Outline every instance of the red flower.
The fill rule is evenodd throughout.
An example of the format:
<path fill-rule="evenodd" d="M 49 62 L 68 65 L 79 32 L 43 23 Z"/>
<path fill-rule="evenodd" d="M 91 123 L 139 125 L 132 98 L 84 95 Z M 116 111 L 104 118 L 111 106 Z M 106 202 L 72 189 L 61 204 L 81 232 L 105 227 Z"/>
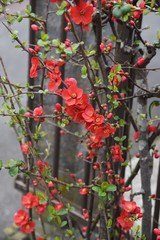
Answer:
<path fill-rule="evenodd" d="M 153 232 L 155 233 L 153 234 L 160 235 L 160 230 L 158 228 L 154 228 Z"/>
<path fill-rule="evenodd" d="M 60 72 L 58 67 L 55 67 L 54 71 L 52 72 L 48 71 L 47 73 L 48 77 L 50 80 L 50 82 L 48 84 L 48 89 L 51 91 L 55 91 L 60 85 L 62 81 L 61 76 L 61 72 Z"/>
<path fill-rule="evenodd" d="M 82 115 L 84 119 L 85 122 L 90 123 L 94 121 L 96 115 L 95 112 L 94 107 L 93 109 L 92 105 L 89 104 L 86 108 Z"/>
<path fill-rule="evenodd" d="M 43 164 L 42 160 L 37 160 L 37 165 L 40 171 L 43 172 L 45 167 L 48 168 L 48 164 L 45 160 Z"/>
<path fill-rule="evenodd" d="M 119 162 L 124 162 L 124 160 L 122 156 L 122 152 L 120 146 L 121 145 L 116 144 L 115 145 L 111 147 L 112 159 L 113 161 L 117 162 L 121 161 Z"/>
<path fill-rule="evenodd" d="M 21 232 L 29 234 L 34 231 L 35 225 L 36 224 L 32 221 L 28 221 L 27 223 L 21 226 L 20 230 Z"/>
<path fill-rule="evenodd" d="M 124 200 L 124 198 L 122 195 L 120 202 L 120 207 L 124 209 L 122 210 L 124 210 L 129 213 L 136 213 L 136 211 L 135 211 L 137 208 L 136 202 L 133 202 Z M 138 213 L 140 210 L 141 209 L 138 209 Z"/>
<path fill-rule="evenodd" d="M 137 131 L 135 132 L 133 137 L 136 142 L 138 141 L 139 136 L 139 132 Z"/>
<path fill-rule="evenodd" d="M 87 160 L 91 159 L 96 155 L 95 151 L 91 150 L 90 151 L 88 157 L 87 155 Z M 82 190 L 82 192 L 83 192 L 83 191 Z"/>
<path fill-rule="evenodd" d="M 92 15 L 94 11 L 93 6 L 87 2 L 80 0 L 76 6 L 74 6 L 70 7 L 70 14 L 73 20 L 76 24 L 81 24 L 86 25 L 90 23 L 91 23 L 92 19 Z"/>
<path fill-rule="evenodd" d="M 24 113 L 25 118 L 26 117 L 29 117 L 33 115 L 29 112 L 28 112 Z"/>
<path fill-rule="evenodd" d="M 39 204 L 37 207 L 37 211 L 39 215 L 42 215 L 44 212 L 46 208 L 46 203 L 44 204 Z"/>
<path fill-rule="evenodd" d="M 31 208 L 38 206 L 39 202 L 39 198 L 35 195 L 32 194 L 32 192 L 28 192 L 25 196 L 22 196 L 22 203 L 24 207 L 28 209 Z"/>
<path fill-rule="evenodd" d="M 136 10 L 138 11 L 134 11 L 132 15 L 132 16 L 135 20 L 139 19 L 142 14 L 142 11 Z"/>
<path fill-rule="evenodd" d="M 21 144 L 21 149 L 24 154 L 28 154 L 29 152 L 29 148 L 32 147 L 32 143 L 33 142 L 29 141 L 28 142 Z"/>
<path fill-rule="evenodd" d="M 139 66 L 139 67 L 143 65 L 145 62 L 145 60 L 142 56 L 141 59 L 140 57 L 134 65 L 135 66 Z"/>
<path fill-rule="evenodd" d="M 97 128 L 95 132 L 96 132 L 96 136 L 98 137 L 107 138 L 111 135 L 115 133 L 116 129 L 116 128 L 110 125 L 108 125 L 101 127 Z"/>
<path fill-rule="evenodd" d="M 79 109 L 85 109 L 87 107 L 88 103 L 88 96 L 86 94 L 82 94 L 82 97 L 76 101 L 76 107 Z"/>
<path fill-rule="evenodd" d="M 33 31 L 38 31 L 40 29 L 39 26 L 35 25 L 37 24 L 33 24 L 32 23 L 31 28 Z"/>
<path fill-rule="evenodd" d="M 60 103 L 56 103 L 55 106 L 55 113 L 58 114 L 62 112 L 62 105 Z"/>
<path fill-rule="evenodd" d="M 25 211 L 22 209 L 21 209 L 15 213 L 14 216 L 14 223 L 18 226 L 20 226 L 26 224 L 28 222 L 29 214 Z"/>
<path fill-rule="evenodd" d="M 76 85 L 77 83 L 76 79 L 74 78 L 66 78 L 64 82 L 68 87 L 72 85 L 72 84 Z"/>
<path fill-rule="evenodd" d="M 82 232 L 86 232 L 88 228 L 89 227 L 86 226 L 82 227 Z"/>
<path fill-rule="evenodd" d="M 85 195 L 89 194 L 89 190 L 86 188 L 80 188 L 79 192 L 81 195 Z"/>
<path fill-rule="evenodd" d="M 43 115 L 44 113 L 43 107 L 41 105 L 40 107 L 36 107 L 33 112 L 33 116 L 37 117 L 33 119 L 35 120 L 33 121 L 40 121 L 41 122 L 45 120 L 42 118 L 38 118 L 38 117 Z"/>
<path fill-rule="evenodd" d="M 53 60 L 45 60 L 45 63 L 48 70 L 47 71 L 47 76 L 50 80 L 50 82 L 48 84 L 48 89 L 51 91 L 55 91 L 60 85 L 62 81 L 61 77 L 61 73 L 59 69 L 59 66 L 61 66 L 65 63 L 63 61 L 59 62 L 57 62 Z"/>
<path fill-rule="evenodd" d="M 54 187 L 54 183 L 51 181 L 49 181 L 48 184 L 48 188 L 53 188 Z"/>
<path fill-rule="evenodd" d="M 127 231 L 130 230 L 133 225 L 133 222 L 130 218 L 130 217 L 129 213 L 128 213 L 124 211 L 123 212 L 122 211 L 120 215 L 117 219 L 117 222 L 120 224 L 123 229 Z"/>
<path fill-rule="evenodd" d="M 103 53 L 106 49 L 106 47 L 103 42 L 102 44 L 101 42 L 100 47 L 100 48 Z"/>
<path fill-rule="evenodd" d="M 30 69 L 30 78 L 33 78 L 38 76 L 38 70 L 40 66 L 40 63 L 38 58 L 34 56 L 34 57 L 31 58 L 31 63 L 32 65 Z"/>
<path fill-rule="evenodd" d="M 45 240 L 45 238 L 44 237 L 40 237 L 36 240 Z"/>
<path fill-rule="evenodd" d="M 64 208 L 63 203 L 61 202 L 57 203 L 54 205 L 55 210 L 58 211 Z"/>
<path fill-rule="evenodd" d="M 149 134 L 151 132 L 156 132 L 157 128 L 157 126 L 154 126 L 148 125 L 148 130 Z"/>
<path fill-rule="evenodd" d="M 49 83 L 48 84 L 48 90 L 50 90 L 52 92 L 56 90 L 60 85 L 62 81 L 61 77 L 60 76 L 55 74 L 55 72 L 51 73 L 49 73 L 48 76 L 50 79 Z"/>
<path fill-rule="evenodd" d="M 101 125 L 104 121 L 104 116 L 99 114 L 100 115 L 96 115 L 95 118 L 95 120 L 94 121 L 96 125 Z"/>
<path fill-rule="evenodd" d="M 65 101 L 66 99 L 66 104 L 69 106 L 75 105 L 77 100 L 81 98 L 83 93 L 83 91 L 80 87 L 79 89 L 75 84 L 73 84 L 67 89 L 66 89 L 62 92 L 62 96 L 64 99 Z"/>

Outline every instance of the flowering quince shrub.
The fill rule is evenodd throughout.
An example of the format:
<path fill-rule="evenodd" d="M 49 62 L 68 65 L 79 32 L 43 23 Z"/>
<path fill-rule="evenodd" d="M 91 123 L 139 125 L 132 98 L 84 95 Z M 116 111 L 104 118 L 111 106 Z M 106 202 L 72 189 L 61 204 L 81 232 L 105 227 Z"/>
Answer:
<path fill-rule="evenodd" d="M 151 202 L 155 200 L 155 213 L 159 211 L 160 192 L 157 185 L 157 193 L 152 193 L 150 180 L 151 176 L 151 162 L 160 157 L 159 152 L 154 143 L 155 138 L 160 135 L 159 116 L 153 117 L 152 109 L 159 106 L 159 85 L 153 86 L 149 90 L 146 82 L 148 70 L 157 70 L 146 68 L 160 47 L 160 32 L 157 33 L 158 40 L 151 44 L 140 35 L 143 31 L 141 24 L 144 15 L 151 14 L 159 15 L 160 6 L 158 1 L 119 1 L 115 0 L 73 1 L 51 0 L 45 1 L 46 16 L 39 16 L 32 11 L 32 5 L 27 5 L 23 14 L 19 12 L 10 14 L 8 7 L 11 3 L 24 1 L 2 0 L 0 4 L 0 12 L 9 24 L 3 23 L 8 30 L 12 39 L 30 58 L 29 76 L 31 81 L 24 86 L 18 84 L 14 84 L 10 81 L 2 58 L 0 62 L 4 73 L 0 78 L 1 83 L 0 92 L 1 96 L 4 100 L 0 115 L 5 116 L 10 116 L 9 124 L 17 133 L 21 151 L 24 156 L 24 160 L 10 160 L 5 164 L 0 160 L 0 169 L 8 169 L 10 176 L 24 175 L 26 190 L 21 199 L 22 206 L 14 215 L 14 222 L 19 231 L 29 236 L 32 240 L 67 239 L 127 240 L 134 239 L 160 239 L 160 231 L 158 227 L 159 215 L 154 214 L 152 222 Z M 90 164 L 90 174 L 88 183 L 83 178 L 78 178 L 74 172 L 70 172 L 70 180 L 64 181 L 60 178 L 54 176 L 52 169 L 48 161 L 49 152 L 45 158 L 39 146 L 41 140 L 46 141 L 47 133 L 43 131 L 43 126 L 49 123 L 50 119 L 57 126 L 60 134 L 72 134 L 80 139 L 85 147 L 86 153 L 79 151 L 75 158 Z M 11 29 L 14 21 L 21 22 L 27 17 L 30 21 L 30 31 L 39 34 L 35 45 L 24 42 L 19 39 L 18 32 Z M 60 31 L 66 35 L 72 36 L 74 40 L 67 39 L 51 39 L 46 27 L 49 23 L 48 17 L 51 13 L 56 20 L 61 17 L 66 24 Z M 88 204 L 78 208 L 63 196 L 62 186 L 71 195 L 76 193 L 78 198 L 88 199 Z M 64 67 L 72 66 L 78 68 L 84 81 L 89 82 L 89 87 L 82 88 L 79 77 L 75 75 L 64 77 Z M 41 101 L 32 109 L 21 105 L 20 97 L 25 94 L 31 99 L 39 94 Z M 61 100 L 54 104 L 52 113 L 47 112 L 44 105 L 44 98 L 51 95 Z M 141 176 L 141 184 L 139 184 L 139 191 L 135 193 L 133 181 L 140 171 Z M 72 132 L 67 128 L 73 123 L 81 126 L 83 134 Z M 87 45 L 83 36 L 88 32 L 95 38 L 94 45 Z M 133 98 L 137 99 L 137 116 L 133 115 L 131 109 Z M 53 233 L 47 232 L 46 223 L 59 230 Z M 131 149 L 133 145 L 137 152 L 134 157 L 127 154 Z M 133 137 L 129 138 L 130 124 L 134 130 Z M 142 206 L 136 201 L 135 196 L 140 196 L 142 200 Z M 130 167 L 131 171 L 129 176 L 125 176 L 126 167 Z M 106 25 L 111 27 L 111 34 L 105 33 Z M 155 98 L 147 108 L 147 98 Z M 34 85 L 34 80 L 40 78 L 40 85 Z M 132 162 L 137 158 L 138 162 L 133 170 Z M 30 128 L 30 122 L 35 123 L 35 131 Z M 38 232 L 40 222 L 42 231 Z M 116 58 L 119 51 L 120 59 Z M 50 7 L 55 9 L 50 12 Z M 137 88 L 136 93 L 133 86 Z"/>

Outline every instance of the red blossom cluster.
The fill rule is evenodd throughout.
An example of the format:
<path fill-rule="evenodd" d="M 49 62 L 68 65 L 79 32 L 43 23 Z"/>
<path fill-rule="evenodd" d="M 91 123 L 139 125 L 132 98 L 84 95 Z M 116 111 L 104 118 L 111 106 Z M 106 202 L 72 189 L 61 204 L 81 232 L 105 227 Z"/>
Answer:
<path fill-rule="evenodd" d="M 115 162 L 124 162 L 124 160 L 122 156 L 123 153 L 122 152 L 121 148 L 119 144 L 115 144 L 115 145 L 111 147 L 112 161 Z"/>
<path fill-rule="evenodd" d="M 18 226 L 20 226 L 20 230 L 21 232 L 29 234 L 34 231 L 35 225 L 35 223 L 34 222 L 29 220 L 29 216 L 27 212 L 25 210 L 21 209 L 17 211 L 14 216 L 14 223 Z"/>
<path fill-rule="evenodd" d="M 48 84 L 48 89 L 53 92 L 54 91 L 59 87 L 62 81 L 61 77 L 61 73 L 59 69 L 59 66 L 61 66 L 65 63 L 63 62 L 59 62 L 52 60 L 45 60 L 44 62 L 46 66 L 47 70 L 47 76 L 49 79 L 50 80 Z"/>
<path fill-rule="evenodd" d="M 63 90 L 61 94 L 63 99 L 65 100 L 65 111 L 69 116 L 73 118 L 74 121 L 79 123 L 85 125 L 85 128 L 91 133 L 87 143 L 88 147 L 94 149 L 98 147 L 102 146 L 101 143 L 104 138 L 107 138 L 116 132 L 116 128 L 109 124 L 107 124 L 106 125 L 104 116 L 100 114 L 99 115 L 90 103 L 89 102 L 88 97 L 85 93 L 84 94 L 82 89 L 77 87 L 75 79 L 70 79 L 70 83 L 68 78 L 67 79 L 67 84 L 68 88 Z M 92 151 L 92 156 L 94 155 L 94 151 Z"/>
<path fill-rule="evenodd" d="M 39 170 L 43 173 L 45 168 L 48 168 L 49 166 L 48 162 L 44 161 L 43 163 L 42 160 L 37 160 L 37 165 Z"/>
<path fill-rule="evenodd" d="M 58 62 L 54 60 L 45 60 L 44 63 L 47 70 L 46 71 L 46 75 L 48 79 L 49 77 L 48 89 L 53 92 L 54 91 L 59 87 L 62 81 L 61 77 L 61 73 L 59 69 L 59 67 L 63 65 L 64 63 L 65 62 L 61 61 Z M 33 56 L 31 59 L 30 77 L 30 78 L 34 78 L 38 76 L 38 70 L 40 67 L 40 62 L 38 58 L 39 57 Z"/>
<path fill-rule="evenodd" d="M 108 43 L 106 46 L 104 43 L 101 43 L 100 46 L 100 48 L 102 52 L 107 54 L 111 52 L 109 51 L 111 51 L 113 47 L 112 43 Z"/>
<path fill-rule="evenodd" d="M 123 195 L 120 200 L 120 206 L 122 209 L 122 213 L 121 211 L 119 218 L 118 216 L 117 221 L 123 229 L 127 231 L 131 229 L 134 223 L 134 221 L 138 219 L 138 218 L 142 218 L 143 216 L 143 215 L 140 210 L 140 209 L 136 204 L 136 202 L 133 202 L 124 200 L 124 199 Z"/>
<path fill-rule="evenodd" d="M 14 215 L 14 223 L 18 226 L 20 227 L 20 231 L 24 233 L 29 234 L 34 231 L 35 227 L 35 223 L 30 219 L 28 212 L 22 209 L 19 209 Z M 31 209 L 35 207 L 39 215 L 42 215 L 44 212 L 46 208 L 46 203 L 44 204 L 40 204 L 39 202 L 39 198 L 35 195 L 32 194 L 32 192 L 28 192 L 26 195 L 22 196 L 22 205 L 27 209 Z"/>
<path fill-rule="evenodd" d="M 89 218 L 89 214 L 87 209 L 83 208 L 82 211 L 83 216 L 85 220 L 88 220 Z"/>
<path fill-rule="evenodd" d="M 128 76 L 128 72 L 124 72 L 123 69 L 117 69 L 117 65 L 115 63 L 114 65 L 111 69 L 109 75 L 109 81 L 111 85 L 114 85 L 119 86 L 121 82 L 127 81 L 126 80 L 127 78 L 126 77 Z"/>
<path fill-rule="evenodd" d="M 44 120 L 44 118 L 42 117 L 44 113 L 44 110 L 42 106 L 38 106 L 40 107 L 36 107 L 33 111 L 33 114 L 29 112 L 25 112 L 24 116 L 26 117 L 30 117 L 33 116 L 34 117 L 34 121 L 36 121 L 43 122 Z"/>

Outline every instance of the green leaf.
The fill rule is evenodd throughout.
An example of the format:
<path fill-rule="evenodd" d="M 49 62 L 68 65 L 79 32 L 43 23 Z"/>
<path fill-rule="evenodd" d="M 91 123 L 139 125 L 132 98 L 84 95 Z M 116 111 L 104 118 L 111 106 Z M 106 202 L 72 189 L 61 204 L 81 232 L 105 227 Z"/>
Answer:
<path fill-rule="evenodd" d="M 65 231 L 66 236 L 73 236 L 74 234 L 74 229 L 66 229 L 66 233 Z"/>
<path fill-rule="evenodd" d="M 78 50 L 76 49 L 78 48 L 80 44 L 78 43 L 76 43 L 72 45 L 72 49 L 74 50 Z"/>
<path fill-rule="evenodd" d="M 124 119 L 120 119 L 119 124 L 122 128 L 125 124 L 125 120 Z"/>
<path fill-rule="evenodd" d="M 53 216 L 49 215 L 47 217 L 47 221 L 50 222 L 53 220 Z"/>
<path fill-rule="evenodd" d="M 25 13 L 29 15 L 31 13 L 32 9 L 31 5 L 29 4 L 26 6 Z"/>
<path fill-rule="evenodd" d="M 67 209 L 62 209 L 58 211 L 57 210 L 57 215 L 62 216 L 62 215 L 66 215 L 68 213 Z"/>
<path fill-rule="evenodd" d="M 107 187 L 107 192 L 115 192 L 117 190 L 117 186 L 113 184 L 109 184 L 108 189 Z"/>
<path fill-rule="evenodd" d="M 12 168 L 10 167 L 16 166 L 16 161 L 12 159 L 8 160 L 6 164 L 7 164 L 7 167 Z"/>
<path fill-rule="evenodd" d="M 61 227 L 62 228 L 67 225 L 67 221 L 62 221 L 60 228 Z"/>
<path fill-rule="evenodd" d="M 118 137 L 114 137 L 114 139 L 116 142 L 120 142 L 121 139 Z"/>
<path fill-rule="evenodd" d="M 97 186 L 93 186 L 92 189 L 93 191 L 98 192 L 102 189 L 101 188 Z"/>
<path fill-rule="evenodd" d="M 115 72 L 117 72 L 115 73 L 120 72 L 121 68 L 121 64 L 117 64 L 116 67 L 116 68 Z"/>
<path fill-rule="evenodd" d="M 124 167 L 128 166 L 129 162 L 127 159 L 126 162 L 125 160 L 122 164 L 121 162 L 121 166 L 126 166 Z"/>
<path fill-rule="evenodd" d="M 52 42 L 53 45 L 57 47 L 60 46 L 60 40 L 58 39 L 53 39 Z"/>
<path fill-rule="evenodd" d="M 110 34 L 109 37 L 110 40 L 114 42 L 116 42 L 117 39 L 115 35 L 114 34 Z"/>
<path fill-rule="evenodd" d="M 41 37 L 41 40 L 46 41 L 48 40 L 48 34 L 44 33 L 46 32 L 42 32 L 40 33 Z"/>
<path fill-rule="evenodd" d="M 57 237 L 56 235 L 55 240 L 61 240 L 61 239 L 58 235 Z"/>
<path fill-rule="evenodd" d="M 107 228 L 111 228 L 112 226 L 112 219 L 110 219 L 112 218 L 108 219 L 107 224 Z"/>
<path fill-rule="evenodd" d="M 19 170 L 18 166 L 14 166 L 10 168 L 9 170 L 9 174 L 12 178 L 13 177 L 17 175 Z"/>
<path fill-rule="evenodd" d="M 129 17 L 128 14 L 125 14 L 122 18 L 123 23 L 124 22 L 127 22 Z"/>
<path fill-rule="evenodd" d="M 143 15 L 146 15 L 150 13 L 151 11 L 151 10 L 147 8 L 143 10 Z"/>
<path fill-rule="evenodd" d="M 96 52 L 95 50 L 91 50 L 90 52 L 86 52 L 86 56 L 89 57 L 89 56 L 93 56 Z"/>
<path fill-rule="evenodd" d="M 106 192 L 102 191 L 101 189 L 98 193 L 98 196 L 101 197 L 106 197 Z"/>
<path fill-rule="evenodd" d="M 19 110 L 19 114 L 24 115 L 25 111 L 26 113 L 26 108 L 20 108 Z"/>
<path fill-rule="evenodd" d="M 41 191 L 37 191 L 36 194 L 40 200 L 40 202 L 39 200 L 40 204 L 42 204 L 46 203 L 48 199 L 46 195 L 42 192 Z"/>
<path fill-rule="evenodd" d="M 47 209 L 50 215 L 55 214 L 53 213 L 57 213 L 56 212 L 53 206 L 52 205 L 48 205 Z"/>
<path fill-rule="evenodd" d="M 14 40 L 17 38 L 18 32 L 16 29 L 15 31 L 12 31 L 14 32 L 10 34 L 10 37 Z"/>
<path fill-rule="evenodd" d="M 66 8 L 66 3 L 64 0 L 60 6 L 56 4 L 57 8 L 58 6 L 58 11 L 56 13 L 57 15 L 61 15 L 65 12 Z"/>
<path fill-rule="evenodd" d="M 150 5 L 152 9 L 155 5 L 155 0 L 151 0 L 151 4 Z"/>
<path fill-rule="evenodd" d="M 56 216 L 56 220 L 59 225 L 61 225 L 62 221 L 60 217 L 58 216 Z"/>
<path fill-rule="evenodd" d="M 121 141 L 122 142 L 127 138 L 124 134 L 124 136 L 122 136 Z"/>
<path fill-rule="evenodd" d="M 109 185 L 108 182 L 102 182 L 101 185 L 101 189 L 104 191 L 106 191 Z"/>
<path fill-rule="evenodd" d="M 135 40 L 134 42 L 134 46 L 139 46 L 141 43 L 141 41 L 139 40 Z"/>
<path fill-rule="evenodd" d="M 60 9 L 56 12 L 57 13 L 55 14 L 59 16 L 64 14 L 65 10 L 66 9 Z"/>
<path fill-rule="evenodd" d="M 81 68 L 81 72 L 82 76 L 81 74 L 82 78 L 86 78 L 87 76 L 87 70 L 86 66 L 84 66 Z"/>
<path fill-rule="evenodd" d="M 3 166 L 3 162 L 4 161 L 0 160 L 0 170 Z"/>

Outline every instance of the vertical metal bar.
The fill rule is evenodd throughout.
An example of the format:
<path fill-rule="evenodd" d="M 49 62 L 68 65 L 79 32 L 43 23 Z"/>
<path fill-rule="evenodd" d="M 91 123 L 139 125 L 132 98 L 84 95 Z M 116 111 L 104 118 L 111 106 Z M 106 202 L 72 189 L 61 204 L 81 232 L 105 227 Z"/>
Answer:
<path fill-rule="evenodd" d="M 53 175 L 54 177 L 58 177 L 59 164 L 60 154 L 60 142 L 61 140 L 60 129 L 59 127 L 55 127 L 54 140 L 54 145 L 53 162 Z M 62 15 L 61 20 L 61 25 L 60 30 L 61 28 L 60 37 L 60 41 L 63 42 L 65 41 L 67 34 L 65 30 L 64 32 L 64 29 L 66 25 L 66 20 L 64 16 L 65 15 Z M 61 68 L 62 78 L 64 78 L 65 70 L 65 66 L 64 64 Z M 58 96 L 57 97 L 57 101 L 55 102 L 59 102 L 61 104 L 63 103 L 62 98 Z"/>

